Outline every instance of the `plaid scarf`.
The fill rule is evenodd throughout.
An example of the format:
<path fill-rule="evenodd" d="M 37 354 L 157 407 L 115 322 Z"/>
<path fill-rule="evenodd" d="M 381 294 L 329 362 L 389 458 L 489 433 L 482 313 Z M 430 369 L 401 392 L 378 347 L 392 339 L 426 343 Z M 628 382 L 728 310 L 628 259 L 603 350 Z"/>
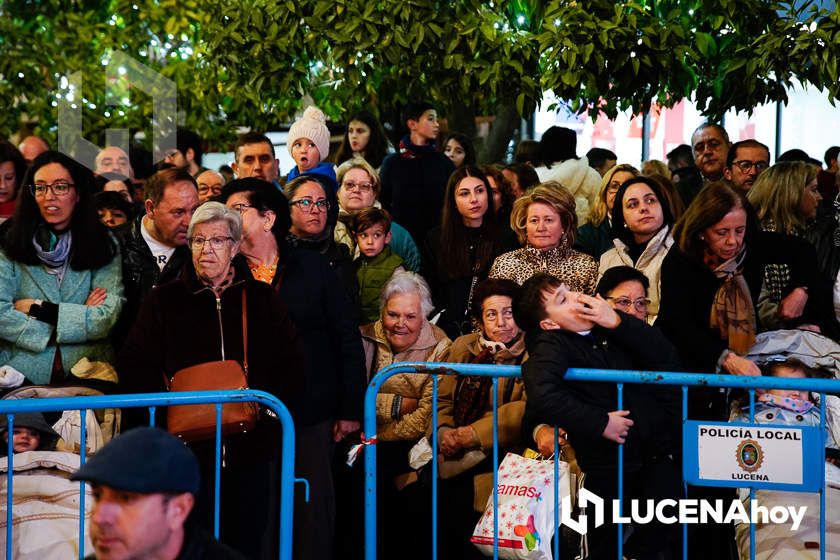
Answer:
<path fill-rule="evenodd" d="M 455 392 L 455 401 L 453 413 L 456 427 L 467 426 L 481 418 L 488 406 L 492 384 L 492 378 L 484 376 L 458 376 Z M 481 335 L 480 341 L 485 348 L 472 359 L 470 363 L 485 364 L 516 364 L 525 351 L 524 337 L 521 333 L 507 345 L 487 340 Z M 513 380 L 509 380 L 506 386 L 506 392 L 499 404 L 503 404 L 509 400 L 513 387 Z"/>
<path fill-rule="evenodd" d="M 725 279 L 715 295 L 710 315 L 710 327 L 719 331 L 722 339 L 728 342 L 728 347 L 739 355 L 744 355 L 755 342 L 756 324 L 755 311 L 747 283 L 742 274 L 742 265 L 746 255 L 746 247 L 739 254 L 716 267 L 714 271 L 715 277 Z"/>

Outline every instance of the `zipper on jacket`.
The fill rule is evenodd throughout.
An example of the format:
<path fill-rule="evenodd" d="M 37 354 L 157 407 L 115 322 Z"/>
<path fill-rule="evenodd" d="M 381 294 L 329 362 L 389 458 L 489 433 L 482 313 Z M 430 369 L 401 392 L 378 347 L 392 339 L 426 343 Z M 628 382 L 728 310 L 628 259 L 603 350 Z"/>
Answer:
<path fill-rule="evenodd" d="M 221 358 L 223 362 L 225 360 L 224 333 L 221 312 L 221 300 L 219 295 L 216 295 L 216 307 L 218 320 L 220 331 L 221 353 Z"/>

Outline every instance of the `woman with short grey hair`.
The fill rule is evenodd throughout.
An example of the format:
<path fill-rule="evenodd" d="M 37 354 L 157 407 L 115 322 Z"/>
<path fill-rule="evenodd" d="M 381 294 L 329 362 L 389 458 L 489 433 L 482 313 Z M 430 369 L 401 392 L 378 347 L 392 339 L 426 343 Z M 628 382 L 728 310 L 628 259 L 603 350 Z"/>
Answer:
<path fill-rule="evenodd" d="M 197 208 L 189 224 L 187 241 L 193 257 L 184 266 L 178 279 L 157 287 L 144 300 L 140 313 L 116 363 L 122 392 L 139 393 L 167 391 L 163 378 L 170 380 L 179 371 L 189 367 L 221 360 L 233 360 L 245 366 L 249 388 L 269 392 L 285 402 L 293 402 L 299 395 L 304 380 L 298 374 L 306 365 L 298 333 L 280 296 L 267 284 L 253 280 L 245 267 L 235 267 L 231 262 L 240 249 L 242 224 L 239 212 L 217 202 L 207 202 Z M 280 436 L 278 422 L 262 414 L 253 431 L 224 437 L 225 461 L 221 471 L 222 502 L 227 505 L 221 510 L 221 536 L 224 542 L 250 558 L 262 557 L 261 544 L 271 513 L 271 481 L 279 453 L 274 443 Z M 207 452 L 206 441 L 194 445 L 201 463 L 203 484 L 198 501 L 197 518 L 210 528 L 215 458 Z M 248 494 L 248 500 L 239 499 Z"/>
<path fill-rule="evenodd" d="M 421 312 L 424 316 L 428 317 L 434 309 L 430 288 L 423 277 L 415 273 L 404 273 L 400 272 L 393 274 L 390 280 L 383 289 L 380 298 L 380 311 L 384 308 L 391 297 L 397 294 L 417 294 L 420 299 Z"/>
<path fill-rule="evenodd" d="M 196 225 L 216 221 L 222 221 L 226 222 L 231 236 L 235 241 L 239 242 L 241 238 L 242 222 L 240 213 L 218 202 L 211 201 L 201 204 L 195 211 L 188 226 L 188 238 L 193 236 L 193 230 Z"/>
<path fill-rule="evenodd" d="M 442 330 L 428 321 L 428 315 L 433 308 L 428 284 L 420 275 L 406 271 L 399 271 L 394 273 L 382 292 L 380 320 L 361 328 L 369 379 L 382 368 L 395 362 L 408 361 L 439 361 L 445 354 L 451 342 Z M 377 436 L 380 441 L 397 440 L 417 440 L 425 434 L 432 409 L 431 395 L 432 389 L 431 377 L 427 375 L 401 374 L 392 377 L 383 384 L 377 399 Z"/>
<path fill-rule="evenodd" d="M 395 489 L 392 480 L 401 488 L 416 475 L 408 463 L 408 452 L 427 431 L 433 411 L 432 392 L 433 380 L 429 374 L 414 373 L 393 375 L 382 384 L 376 402 L 378 465 L 378 478 L 389 483 L 381 485 L 380 511 L 400 511 L 399 523 L 411 526 L 409 511 L 414 512 L 417 499 Z M 420 275 L 405 270 L 394 273 L 382 291 L 380 319 L 361 328 L 367 370 L 370 379 L 382 368 L 396 362 L 422 362 L 443 361 L 452 342 L 442 330 L 428 321 L 428 315 L 433 308 L 428 284 Z M 405 546 L 404 534 L 397 539 L 386 536 L 382 545 L 384 557 L 397 557 L 396 552 Z M 385 530 L 386 535 L 400 535 L 399 531 Z M 417 557 L 429 557 L 420 553 Z"/>

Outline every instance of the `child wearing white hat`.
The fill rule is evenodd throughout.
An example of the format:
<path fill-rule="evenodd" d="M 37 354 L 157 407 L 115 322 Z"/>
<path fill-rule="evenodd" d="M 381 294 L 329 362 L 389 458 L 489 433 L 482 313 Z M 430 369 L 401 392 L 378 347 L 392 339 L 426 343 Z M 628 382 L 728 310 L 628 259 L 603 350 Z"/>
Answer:
<path fill-rule="evenodd" d="M 316 107 L 310 106 L 304 111 L 303 116 L 290 127 L 288 134 L 287 144 L 290 154 L 297 165 L 288 173 L 287 180 L 289 181 L 303 174 L 316 174 L 332 178 L 332 184 L 337 186 L 335 169 L 331 163 L 323 162 L 329 154 L 330 132 L 326 125 L 326 118 L 323 112 Z"/>

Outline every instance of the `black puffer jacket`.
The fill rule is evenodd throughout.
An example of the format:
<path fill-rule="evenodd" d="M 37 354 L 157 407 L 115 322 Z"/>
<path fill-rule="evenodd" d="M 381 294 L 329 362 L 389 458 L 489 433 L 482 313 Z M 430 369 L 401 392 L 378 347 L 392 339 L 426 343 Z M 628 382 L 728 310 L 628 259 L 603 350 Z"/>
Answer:
<path fill-rule="evenodd" d="M 177 247 L 169 260 L 161 271 L 141 233 L 143 215 L 141 215 L 122 231 L 119 239 L 121 244 L 121 254 L 123 261 L 123 278 L 126 301 L 120 318 L 112 333 L 115 349 L 119 351 L 137 317 L 144 298 L 154 287 L 168 282 L 178 277 L 182 268 L 190 259 L 190 250 L 185 246 Z"/>
<path fill-rule="evenodd" d="M 565 429 L 583 470 L 614 468 L 617 462 L 617 444 L 604 438 L 602 434 L 607 425 L 609 412 L 618 410 L 616 384 L 589 382 L 568 382 L 563 378 L 569 368 L 678 371 L 678 357 L 675 349 L 659 330 L 631 316 L 621 313 L 621 324 L 611 331 L 597 326 L 587 336 L 564 330 L 544 330 L 528 333 L 526 344 L 529 357 L 522 367 L 527 399 L 522 438 L 532 442 L 532 430 L 539 424 L 556 425 Z M 623 409 L 631 411 L 629 416 L 634 422 L 625 443 L 625 466 L 630 469 L 637 468 L 645 461 L 668 454 L 676 456 L 680 453 L 680 426 L 679 389 L 661 385 L 627 384 L 624 390 Z"/>
<path fill-rule="evenodd" d="M 455 168 L 452 162 L 442 153 L 429 146 L 418 147 L 409 144 L 403 145 L 408 140 L 404 137 L 400 153 L 388 155 L 383 162 L 380 173 L 382 186 L 380 200 L 384 208 L 390 211 L 393 219 L 411 233 L 418 247 L 422 245 L 427 232 L 440 223 L 447 181 Z"/>

